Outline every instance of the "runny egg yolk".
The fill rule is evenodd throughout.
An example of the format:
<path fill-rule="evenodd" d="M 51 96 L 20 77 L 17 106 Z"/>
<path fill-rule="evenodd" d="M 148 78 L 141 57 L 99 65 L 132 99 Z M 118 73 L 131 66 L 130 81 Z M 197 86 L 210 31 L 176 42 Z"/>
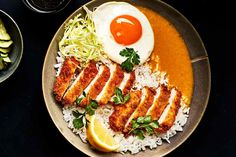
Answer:
<path fill-rule="evenodd" d="M 113 19 L 110 25 L 110 30 L 113 37 L 117 43 L 124 45 L 129 45 L 134 43 L 139 40 L 142 34 L 142 27 L 140 22 L 139 21 L 139 20 L 132 16 L 128 15 L 120 15 Z"/>

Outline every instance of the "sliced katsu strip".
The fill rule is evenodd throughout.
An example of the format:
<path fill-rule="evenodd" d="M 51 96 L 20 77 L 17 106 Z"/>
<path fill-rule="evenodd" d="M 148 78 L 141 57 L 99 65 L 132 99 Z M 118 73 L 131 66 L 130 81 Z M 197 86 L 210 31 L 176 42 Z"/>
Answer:
<path fill-rule="evenodd" d="M 150 107 L 147 113 L 147 115 L 151 115 L 152 119 L 154 120 L 158 120 L 168 104 L 170 96 L 170 91 L 169 91 L 167 86 L 165 85 L 160 85 L 158 89 L 157 88 L 157 93 L 154 100 L 152 107 Z"/>
<path fill-rule="evenodd" d="M 114 111 L 109 118 L 109 122 L 111 129 L 113 129 L 115 131 L 123 131 L 124 127 L 131 115 L 135 110 L 139 104 L 141 99 L 141 91 L 133 91 L 131 92 L 130 93 L 130 98 L 125 104 L 116 106 L 114 107 Z"/>
<path fill-rule="evenodd" d="M 108 80 L 110 76 L 110 70 L 107 66 L 103 65 L 102 64 L 99 68 L 99 71 L 97 75 L 94 79 L 85 90 L 86 96 L 87 97 L 83 98 L 80 104 L 81 107 L 83 107 L 87 105 L 89 100 L 90 99 L 91 99 L 95 100 L 96 98 L 102 90 Z"/>
<path fill-rule="evenodd" d="M 128 73 L 124 72 L 124 77 L 118 88 L 121 90 L 123 95 L 125 95 L 129 93 L 132 87 L 135 80 L 135 74 L 133 70 L 132 72 Z M 113 97 L 109 100 L 112 102 L 113 102 Z"/>
<path fill-rule="evenodd" d="M 79 62 L 73 57 L 67 57 L 64 62 L 59 75 L 56 79 L 55 83 L 54 84 L 53 91 L 55 95 L 55 99 L 58 101 L 62 101 L 61 100 L 72 79 L 79 64 Z"/>
<path fill-rule="evenodd" d="M 171 91 L 171 97 L 170 97 L 168 106 L 166 108 L 158 121 L 160 125 L 160 127 L 155 130 L 158 132 L 165 132 L 170 129 L 173 125 L 175 121 L 178 111 L 180 107 L 181 96 L 182 96 L 181 92 L 174 88 Z"/>
<path fill-rule="evenodd" d="M 135 72 L 133 71 L 129 73 L 126 73 L 124 74 L 124 78 L 119 87 L 122 91 L 123 95 L 124 95 L 128 94 L 133 85 L 133 84 L 135 80 Z"/>
<path fill-rule="evenodd" d="M 120 66 L 118 64 L 114 64 L 109 67 L 110 69 L 110 77 L 103 89 L 97 97 L 96 99 L 99 104 L 102 105 L 106 105 L 111 98 L 114 94 L 115 88 L 119 86 L 124 77 L 124 73 Z"/>
<path fill-rule="evenodd" d="M 154 98 L 155 92 L 155 91 L 148 87 L 144 87 L 142 90 L 142 98 L 139 104 L 126 123 L 123 132 L 128 132 L 131 128 L 131 121 L 132 119 L 136 119 L 141 116 L 145 116 L 149 108 L 152 106 Z"/>
<path fill-rule="evenodd" d="M 96 65 L 97 64 L 93 61 L 90 61 L 87 66 L 83 69 L 79 75 L 68 90 L 67 91 L 64 96 L 63 99 L 62 103 L 65 105 L 73 104 L 77 97 L 81 95 L 83 91 L 90 83 L 95 77 L 97 75 L 98 71 Z"/>

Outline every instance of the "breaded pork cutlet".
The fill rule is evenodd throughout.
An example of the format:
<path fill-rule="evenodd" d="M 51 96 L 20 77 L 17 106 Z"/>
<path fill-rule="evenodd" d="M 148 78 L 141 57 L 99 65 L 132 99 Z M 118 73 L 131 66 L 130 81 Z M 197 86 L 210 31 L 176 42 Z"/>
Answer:
<path fill-rule="evenodd" d="M 93 79 L 94 79 L 98 72 L 96 65 L 97 64 L 93 61 L 90 61 L 87 66 L 83 69 L 76 79 L 67 91 L 64 96 L 62 102 L 65 105 L 69 105 L 74 103 L 77 98 L 78 97 L 82 94 L 83 90 L 88 86 Z"/>
<path fill-rule="evenodd" d="M 125 104 L 114 106 L 114 111 L 109 118 L 109 122 L 111 129 L 113 129 L 115 131 L 123 131 L 126 123 L 131 115 L 135 110 L 139 104 L 141 99 L 141 91 L 131 91 L 130 94 L 130 98 Z"/>
<path fill-rule="evenodd" d="M 124 78 L 121 83 L 119 87 L 121 90 L 123 94 L 124 95 L 128 94 L 132 87 L 135 80 L 135 72 L 133 71 L 129 73 L 124 72 L 126 73 L 124 73 Z"/>
<path fill-rule="evenodd" d="M 152 120 L 158 120 L 160 127 L 154 130 L 157 132 L 161 133 L 165 132 L 170 129 L 173 125 L 177 115 L 180 106 L 181 96 L 181 92 L 174 88 L 169 91 L 166 85 L 160 85 L 156 91 L 149 87 L 145 87 L 140 91 L 131 91 L 132 94 L 128 102 L 126 104 L 117 106 L 114 107 L 114 111 L 109 118 L 109 123 L 111 128 L 115 131 L 120 131 L 124 133 L 128 133 L 131 128 L 131 121 L 140 117 L 151 115 Z M 138 92 L 135 94 L 132 93 Z"/>
<path fill-rule="evenodd" d="M 158 121 L 160 126 L 160 127 L 155 130 L 158 132 L 165 132 L 170 129 L 173 125 L 175 121 L 178 111 L 180 107 L 181 96 L 182 96 L 181 92 L 176 89 L 177 88 L 172 88 L 168 106 L 166 108 L 160 117 Z"/>
<path fill-rule="evenodd" d="M 85 90 L 86 95 L 85 99 L 84 97 L 80 103 L 81 108 L 82 107 L 86 106 L 89 102 L 89 99 L 91 99 L 95 100 L 96 98 L 102 90 L 108 80 L 110 76 L 110 70 L 107 66 L 103 65 L 102 64 L 99 68 L 99 71 L 97 75 L 94 79 Z"/>
<path fill-rule="evenodd" d="M 135 80 L 135 75 L 134 71 L 130 72 L 131 73 L 124 72 L 124 77 L 118 88 L 122 91 L 122 95 L 127 95 L 130 91 L 132 87 Z M 113 97 L 111 97 L 110 101 L 113 102 L 114 102 Z M 115 95 L 114 93 L 113 96 Z"/>
<path fill-rule="evenodd" d="M 142 90 L 142 98 L 139 104 L 135 110 L 131 115 L 125 125 L 125 127 L 123 131 L 124 132 L 128 132 L 131 128 L 131 120 L 134 119 L 138 119 L 136 118 L 145 116 L 149 108 L 152 106 L 154 98 L 155 92 L 155 91 L 148 87 L 144 87 Z"/>
<path fill-rule="evenodd" d="M 116 64 L 114 64 L 109 67 L 110 69 L 110 77 L 103 89 L 100 93 L 96 98 L 96 100 L 99 104 L 100 105 L 106 105 L 111 98 L 114 94 L 115 88 L 119 86 L 122 81 L 124 77 L 124 72 L 121 68 L 120 65 Z"/>
<path fill-rule="evenodd" d="M 157 91 L 153 104 L 149 109 L 147 113 L 147 115 L 151 115 L 152 119 L 154 120 L 158 120 L 166 107 L 168 104 L 170 96 L 170 92 L 167 87 L 166 85 L 160 85 L 158 89 L 157 90 Z"/>
<path fill-rule="evenodd" d="M 67 57 L 64 62 L 59 75 L 56 79 L 55 84 L 54 82 L 53 92 L 55 96 L 55 99 L 60 102 L 73 77 L 77 68 L 79 64 L 79 62 L 73 57 Z"/>

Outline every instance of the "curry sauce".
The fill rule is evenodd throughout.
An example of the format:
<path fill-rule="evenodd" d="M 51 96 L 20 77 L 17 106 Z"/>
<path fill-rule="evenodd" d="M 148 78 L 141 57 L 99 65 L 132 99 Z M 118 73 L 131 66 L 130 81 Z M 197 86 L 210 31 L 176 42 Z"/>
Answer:
<path fill-rule="evenodd" d="M 191 61 L 188 52 L 188 50 L 183 39 L 182 39 L 180 35 L 173 25 L 171 24 L 164 18 L 155 12 L 149 9 L 138 6 L 136 7 L 145 14 L 149 21 L 153 29 L 155 41 L 155 45 L 149 63 L 150 66 L 153 71 L 157 68 L 161 71 L 165 71 L 168 76 L 170 86 L 175 86 L 181 91 L 183 95 L 186 99 L 186 103 L 189 104 L 190 103 L 193 89 L 193 77 Z"/>

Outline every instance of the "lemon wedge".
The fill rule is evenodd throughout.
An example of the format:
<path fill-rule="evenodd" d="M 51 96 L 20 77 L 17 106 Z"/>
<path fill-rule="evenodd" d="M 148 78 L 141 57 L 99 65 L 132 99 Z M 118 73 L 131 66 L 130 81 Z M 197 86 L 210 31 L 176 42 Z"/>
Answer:
<path fill-rule="evenodd" d="M 109 152 L 114 151 L 119 148 L 119 145 L 115 140 L 109 133 L 107 129 L 102 126 L 102 125 L 96 117 L 94 114 L 93 116 L 89 117 L 89 119 L 90 123 L 88 123 L 87 134 L 87 138 L 89 142 L 92 146 L 98 150 L 102 151 L 103 152 Z"/>

